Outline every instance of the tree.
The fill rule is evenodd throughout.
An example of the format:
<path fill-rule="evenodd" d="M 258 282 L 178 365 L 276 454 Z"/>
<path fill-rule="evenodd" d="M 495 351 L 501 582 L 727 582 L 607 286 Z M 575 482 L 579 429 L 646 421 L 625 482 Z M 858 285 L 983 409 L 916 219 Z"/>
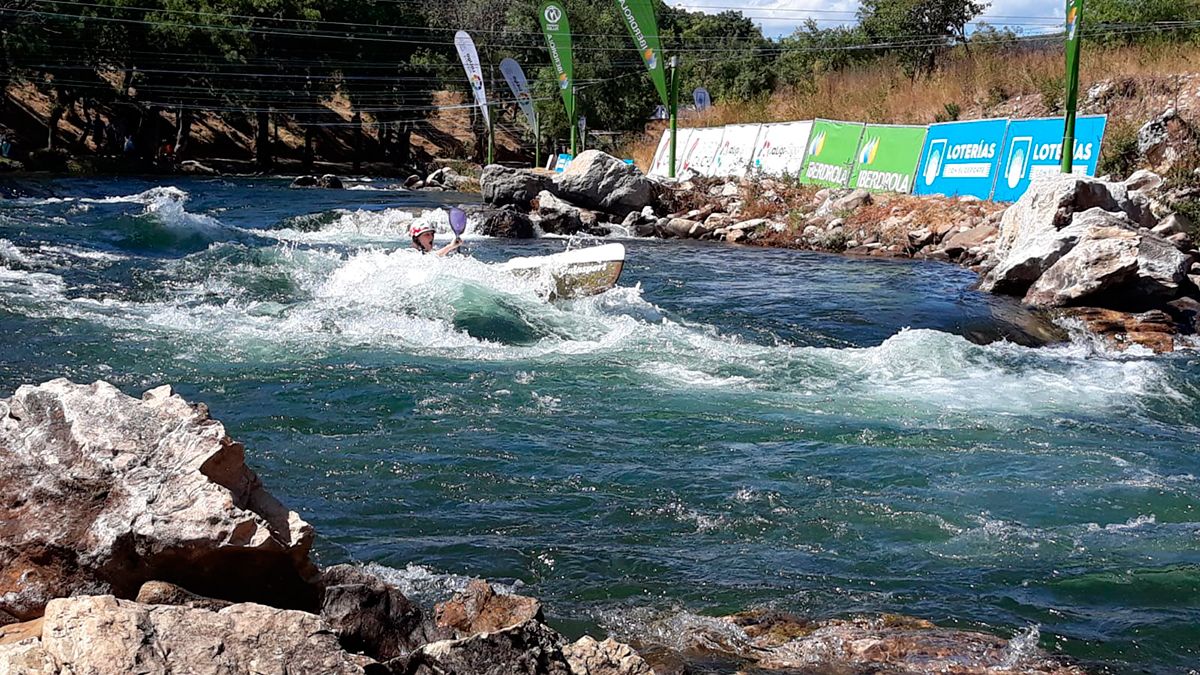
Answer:
<path fill-rule="evenodd" d="M 862 0 L 858 14 L 861 28 L 870 41 L 887 51 L 898 54 L 905 69 L 910 75 L 929 74 L 935 70 L 938 57 L 956 43 L 965 44 L 967 40 L 966 25 L 988 7 L 987 3 L 970 0 Z"/>

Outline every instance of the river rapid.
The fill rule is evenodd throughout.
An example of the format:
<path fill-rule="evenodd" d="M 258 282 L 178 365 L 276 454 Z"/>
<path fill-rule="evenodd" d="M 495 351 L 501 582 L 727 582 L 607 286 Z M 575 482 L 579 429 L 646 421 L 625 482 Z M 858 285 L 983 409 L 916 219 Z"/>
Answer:
<path fill-rule="evenodd" d="M 445 220 L 435 208 L 470 196 L 389 191 L 363 180 L 344 191 L 288 190 L 284 180 L 171 179 L 10 181 L 0 207 L 0 393 L 56 377 L 110 381 L 132 394 L 169 382 L 187 399 L 204 402 L 249 449 L 248 460 L 274 494 L 318 528 L 318 562 L 369 564 L 419 598 L 436 599 L 474 575 L 501 581 L 545 601 L 550 620 L 568 633 L 598 628 L 625 639 L 678 647 L 711 623 L 704 618 L 761 606 L 821 617 L 892 611 L 1008 636 L 1023 633 L 1098 670 L 1179 672 L 1200 662 L 1200 357 L 1109 352 L 1085 339 L 1035 349 L 1002 339 L 1021 310 L 1011 303 L 969 290 L 975 275 L 954 266 L 691 243 L 627 240 L 628 263 L 619 287 L 594 298 L 556 304 L 489 262 L 563 249 L 562 238 L 520 242 L 468 236 L 469 257 L 438 259 L 407 251 L 406 226 L 414 216 Z"/>

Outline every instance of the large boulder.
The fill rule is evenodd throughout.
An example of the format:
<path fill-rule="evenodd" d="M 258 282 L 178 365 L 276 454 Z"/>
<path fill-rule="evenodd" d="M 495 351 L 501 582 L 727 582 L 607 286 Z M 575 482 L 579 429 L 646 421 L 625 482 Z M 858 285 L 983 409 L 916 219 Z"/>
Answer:
<path fill-rule="evenodd" d="M 994 254 L 994 267 L 981 281 L 981 288 L 992 292 L 1023 295 L 1037 278 L 1075 245 L 1083 228 L 1072 227 L 1075 214 L 1095 208 L 1126 215 L 1134 226 L 1151 227 L 1156 223 L 1146 197 L 1122 184 L 1073 175 L 1057 175 L 1036 180 L 1021 198 L 1004 212 L 1000 222 Z"/>
<path fill-rule="evenodd" d="M 359 567 L 350 565 L 338 565 L 322 571 L 323 597 L 321 617 L 337 636 L 341 644 L 346 650 L 367 655 L 381 661 L 399 657 L 430 641 L 452 636 L 437 632 L 425 618 L 421 608 L 407 599 L 400 591 Z"/>
<path fill-rule="evenodd" d="M 493 206 L 514 205 L 523 209 L 528 209 L 531 203 L 541 191 L 550 189 L 554 183 L 549 175 L 534 170 L 510 168 L 492 163 L 484 168 L 480 179 L 481 193 L 484 202 Z"/>
<path fill-rule="evenodd" d="M 1173 299 L 1180 294 L 1191 260 L 1166 239 L 1149 231 L 1131 228 L 1125 218 L 1097 209 L 1079 215 L 1070 229 L 1078 229 L 1078 240 L 1071 250 L 1060 257 L 1032 284 L 1025 297 L 1025 304 L 1042 307 L 1089 305 L 1139 311 L 1155 307 Z"/>
<path fill-rule="evenodd" d="M 534 230 L 532 221 L 529 216 L 518 211 L 507 209 L 489 209 L 478 213 L 474 230 L 479 235 L 503 238 L 527 239 L 534 237 Z"/>
<path fill-rule="evenodd" d="M 537 195 L 535 202 L 539 225 L 544 232 L 555 234 L 570 235 L 578 233 L 585 228 L 585 210 L 578 207 L 556 196 L 548 191 L 542 191 Z M 593 223 L 595 222 L 594 214 L 586 214 Z"/>
<path fill-rule="evenodd" d="M 439 604 L 434 608 L 438 627 L 454 630 L 459 636 L 482 632 L 494 632 L 531 620 L 539 621 L 543 620 L 540 602 L 534 598 L 512 594 L 498 594 L 488 581 L 477 579 L 471 581 L 466 589 L 447 601 Z"/>
<path fill-rule="evenodd" d="M 597 150 L 587 150 L 575 157 L 565 171 L 554 178 L 555 193 L 573 203 L 611 213 L 622 219 L 631 211 L 639 211 L 652 202 L 654 195 L 654 183 L 634 166 Z"/>
<path fill-rule="evenodd" d="M 272 497 L 245 463 L 244 446 L 228 437 L 222 424 L 209 418 L 206 406 L 189 404 L 164 385 L 135 400 L 104 381 L 86 386 L 59 379 L 38 386 L 22 385 L 10 399 L 0 399 L 0 618 L 23 620 L 39 616 L 50 599 L 83 593 L 108 593 L 132 599 L 146 580 L 170 581 L 206 596 L 238 601 L 251 600 L 283 607 L 316 608 L 315 568 L 308 557 L 313 535 L 311 526 Z"/>
<path fill-rule="evenodd" d="M 408 675 L 573 675 L 562 649 L 566 641 L 559 633 L 539 622 L 532 620 L 494 632 L 476 634 L 462 639 L 438 641 L 423 646 L 408 656 L 386 662 L 392 672 L 402 672 Z"/>
<path fill-rule="evenodd" d="M 1148 122 L 1139 129 L 1137 140 L 1139 154 L 1151 166 L 1160 172 L 1168 171 L 1194 151 L 1195 146 L 1198 140 L 1190 125 L 1178 115 L 1175 109 L 1167 109 L 1161 114 Z"/>
<path fill-rule="evenodd" d="M 571 669 L 572 675 L 654 675 L 653 671 L 645 660 L 627 644 L 620 643 L 610 638 L 600 642 L 589 636 L 585 636 L 574 643 L 564 646 L 562 651 Z"/>
<path fill-rule="evenodd" d="M 278 609 L 250 603 L 233 605 L 220 611 L 163 605 L 145 605 L 104 595 L 55 599 L 48 604 L 40 638 L 31 638 L 12 645 L 0 645 L 0 672 L 36 674 L 86 673 L 90 675 L 125 675 L 129 673 L 258 673 L 264 675 L 285 675 L 289 673 L 320 673 L 334 675 L 361 675 L 372 661 L 346 653 L 320 617 L 304 612 Z"/>

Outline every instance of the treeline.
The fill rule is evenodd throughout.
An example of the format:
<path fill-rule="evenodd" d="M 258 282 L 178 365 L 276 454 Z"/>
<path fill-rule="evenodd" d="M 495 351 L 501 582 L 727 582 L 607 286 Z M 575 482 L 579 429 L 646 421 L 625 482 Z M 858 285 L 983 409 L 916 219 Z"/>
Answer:
<path fill-rule="evenodd" d="M 357 148 L 368 123 L 384 156 L 400 163 L 409 157 L 408 138 L 435 112 L 434 92 L 468 89 L 453 48 L 454 30 L 469 30 L 490 73 L 489 95 L 510 112 L 500 122 L 520 136 L 523 124 L 496 67 L 502 58 L 514 57 L 529 74 L 546 138 L 566 137 L 567 126 L 537 19 L 540 0 L 60 0 L 0 0 L 0 74 L 8 91 L 15 86 L 35 87 L 50 103 L 46 148 L 65 142 L 109 152 L 160 147 L 165 137 L 176 157 L 188 157 L 195 119 L 203 114 L 250 119 L 257 162 L 269 169 L 280 117 L 303 130 L 304 160 L 312 162 L 314 134 L 334 130 Z M 866 66 L 901 68 L 913 79 L 935 74 L 946 54 L 973 50 L 1061 48 L 1060 2 L 1036 17 L 997 17 L 993 22 L 1016 27 L 1000 28 L 987 24 L 987 3 L 970 0 L 862 0 L 852 24 L 809 20 L 789 36 L 771 40 L 741 11 L 703 14 L 656 3 L 665 50 L 681 58 L 683 99 L 696 86 L 705 86 L 717 102 L 763 99 L 780 89 L 803 89 L 827 72 Z M 591 129 L 640 130 L 659 103 L 612 1 L 566 0 L 573 33 L 579 106 Z M 1107 42 L 1195 40 L 1200 31 L 1200 2 L 1172 0 L 1089 0 L 1084 26 L 1085 39 Z M 84 137 L 64 140 L 55 131 L 63 115 L 73 116 Z M 162 119 L 173 119 L 174 129 L 162 130 Z"/>

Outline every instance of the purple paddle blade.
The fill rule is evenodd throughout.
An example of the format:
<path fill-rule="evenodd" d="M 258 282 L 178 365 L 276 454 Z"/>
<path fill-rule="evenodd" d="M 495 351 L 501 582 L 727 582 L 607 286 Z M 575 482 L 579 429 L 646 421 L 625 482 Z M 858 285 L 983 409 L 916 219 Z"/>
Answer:
<path fill-rule="evenodd" d="M 467 215 L 463 210 L 453 206 L 449 211 L 449 216 L 450 226 L 456 237 L 461 237 L 467 226 Z"/>

